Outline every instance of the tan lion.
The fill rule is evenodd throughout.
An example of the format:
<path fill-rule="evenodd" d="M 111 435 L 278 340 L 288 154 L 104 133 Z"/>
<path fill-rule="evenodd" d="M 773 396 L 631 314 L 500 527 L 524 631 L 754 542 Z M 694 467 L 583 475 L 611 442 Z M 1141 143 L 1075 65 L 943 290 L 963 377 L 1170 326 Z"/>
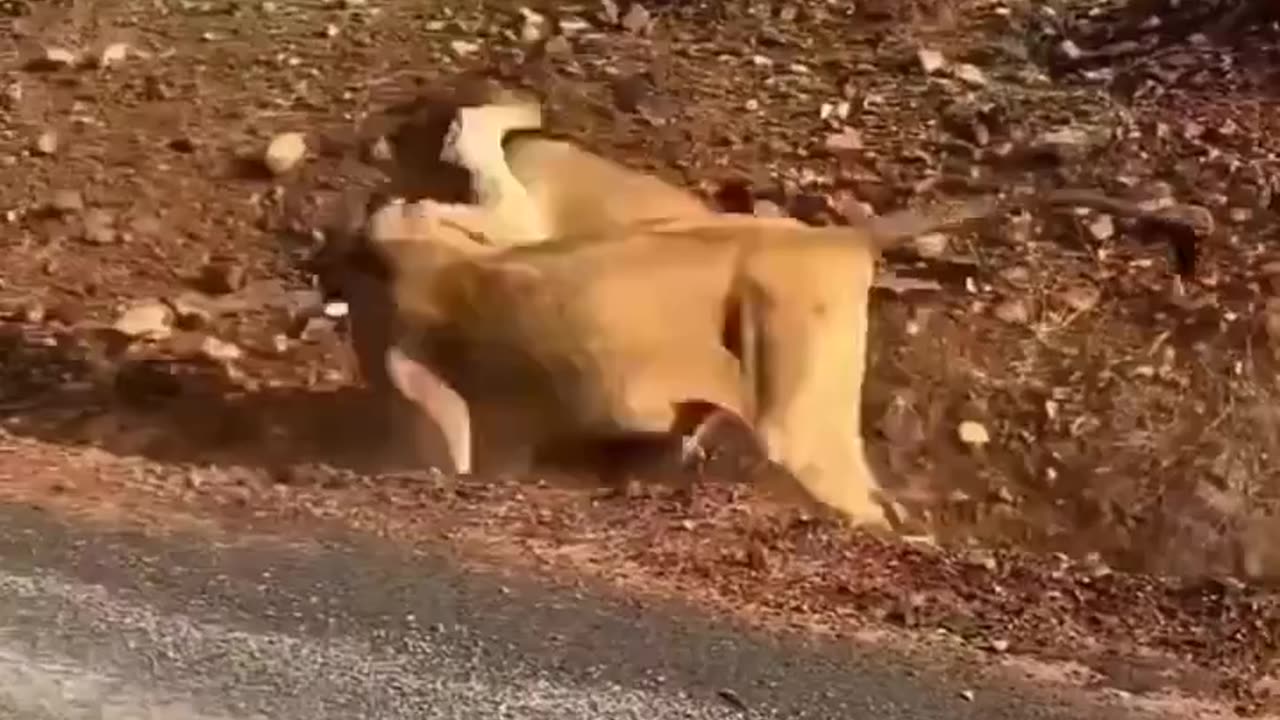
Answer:
<path fill-rule="evenodd" d="M 533 457 L 539 448 L 578 438 L 667 432 L 676 424 L 681 404 L 700 401 L 734 412 L 755 427 L 770 458 L 792 472 L 812 496 L 860 522 L 883 523 L 882 511 L 874 499 L 876 483 L 865 461 L 860 430 L 861 385 L 864 373 L 867 300 L 877 249 L 864 233 L 854 229 L 710 224 L 706 227 L 641 230 L 608 239 L 556 240 L 481 254 L 453 253 L 413 241 L 387 242 L 382 246 L 395 270 L 395 301 L 400 322 L 400 342 L 387 353 L 387 370 L 395 385 L 443 429 L 455 468 L 465 472 L 473 467 L 472 431 L 483 438 L 484 452 L 503 456 L 508 467 Z M 737 348 L 725 335 L 737 335 Z"/>

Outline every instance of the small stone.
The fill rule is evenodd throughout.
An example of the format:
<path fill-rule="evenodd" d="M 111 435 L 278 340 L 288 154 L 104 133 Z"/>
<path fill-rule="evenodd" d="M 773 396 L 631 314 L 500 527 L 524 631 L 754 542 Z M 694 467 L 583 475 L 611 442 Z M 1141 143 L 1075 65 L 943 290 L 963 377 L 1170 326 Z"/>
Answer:
<path fill-rule="evenodd" d="M 123 62 L 128 59 L 132 49 L 129 44 L 121 42 L 108 44 L 97 56 L 92 58 L 97 67 L 104 69 Z"/>
<path fill-rule="evenodd" d="M 170 304 L 176 315 L 177 325 L 183 329 L 192 330 L 207 326 L 212 320 L 215 312 L 211 307 L 212 303 L 202 295 L 194 293 L 185 293 L 171 300 Z"/>
<path fill-rule="evenodd" d="M 600 5 L 600 13 L 603 20 L 610 25 L 617 25 L 620 23 L 621 11 L 617 3 L 613 0 L 601 0 Z"/>
<path fill-rule="evenodd" d="M 1000 504 L 1011 505 L 1016 503 L 1016 497 L 1008 487 L 1004 486 L 1000 486 L 993 490 L 991 496 L 992 500 Z"/>
<path fill-rule="evenodd" d="M 207 357 L 216 361 L 224 362 L 237 360 L 243 357 L 243 351 L 239 346 L 212 336 L 207 336 L 201 341 L 200 352 Z"/>
<path fill-rule="evenodd" d="M 958 63 L 951 66 L 950 72 L 952 76 L 968 85 L 978 88 L 985 87 L 990 83 L 984 72 L 977 66 L 967 63 Z"/>
<path fill-rule="evenodd" d="M 1097 241 L 1105 241 L 1111 239 L 1115 233 L 1115 225 L 1111 216 L 1106 214 L 1102 214 L 1093 219 L 1087 226 L 1088 233 Z"/>
<path fill-rule="evenodd" d="M 1006 282 L 1016 287 L 1025 288 L 1029 286 L 1032 280 L 1032 272 L 1028 267 L 1019 265 L 1003 269 L 999 273 L 1001 278 Z"/>
<path fill-rule="evenodd" d="M 947 66 L 947 61 L 942 52 L 930 49 L 921 49 L 917 51 L 917 59 L 922 70 L 928 75 L 934 74 Z"/>
<path fill-rule="evenodd" d="M 620 22 L 621 26 L 626 30 L 632 33 L 640 35 L 647 34 L 651 27 L 653 20 L 651 15 L 645 7 L 638 2 L 632 2 L 626 14 L 621 17 Z"/>
<path fill-rule="evenodd" d="M 47 315 L 47 308 L 41 303 L 37 301 L 30 301 L 22 305 L 17 314 L 17 316 L 21 321 L 32 324 L 36 324 L 43 323 Z"/>
<path fill-rule="evenodd" d="M 1096 307 L 1101 297 L 1101 291 L 1097 286 L 1086 283 L 1080 283 L 1058 294 L 1061 301 L 1069 308 L 1077 312 L 1085 312 Z"/>
<path fill-rule="evenodd" d="M 104 210 L 96 208 L 91 208 L 82 215 L 83 229 L 83 239 L 90 244 L 103 245 L 114 243 L 118 238 L 114 225 L 115 217 L 110 213 Z"/>
<path fill-rule="evenodd" d="M 1083 50 L 1075 43 L 1069 39 L 1065 39 L 1058 44 L 1057 49 L 1058 54 L 1065 59 L 1074 61 L 1080 59 L 1084 54 Z"/>
<path fill-rule="evenodd" d="M 989 572 L 993 572 L 997 571 L 999 567 L 999 563 L 992 550 L 986 548 L 974 547 L 961 551 L 958 559 L 969 567 L 982 569 Z"/>
<path fill-rule="evenodd" d="M 1251 221 L 1254 217 L 1254 213 L 1252 209 L 1244 207 L 1233 207 L 1228 210 L 1228 218 L 1232 223 L 1241 224 Z"/>
<path fill-rule="evenodd" d="M 127 232 L 139 237 L 156 238 L 163 233 L 164 227 L 160 220 L 156 217 L 151 215 L 138 215 L 131 218 L 127 224 Z"/>
<path fill-rule="evenodd" d="M 344 301 L 332 301 L 324 304 L 322 312 L 325 317 L 335 320 L 347 317 L 349 313 L 349 305 Z"/>
<path fill-rule="evenodd" d="M 23 84 L 19 81 L 15 80 L 5 85 L 3 94 L 0 98 L 0 106 L 10 110 L 15 110 L 21 105 L 24 95 Z"/>
<path fill-rule="evenodd" d="M 75 190 L 67 189 L 54 190 L 49 202 L 49 208 L 53 211 L 59 214 L 71 214 L 78 213 L 84 210 L 85 205 L 81 193 Z"/>
<path fill-rule="evenodd" d="M 202 268 L 199 284 L 202 289 L 209 293 L 223 295 L 235 292 L 244 287 L 246 278 L 246 269 L 242 264 L 228 260 L 211 262 Z"/>
<path fill-rule="evenodd" d="M 282 175 L 296 168 L 306 155 L 307 150 L 305 134 L 297 132 L 287 132 L 276 135 L 270 142 L 264 154 L 263 161 L 266 168 L 274 175 Z"/>
<path fill-rule="evenodd" d="M 483 47 L 478 43 L 458 39 L 450 42 L 450 48 L 454 54 L 460 57 L 468 57 L 475 54 Z"/>
<path fill-rule="evenodd" d="M 963 443 L 972 447 L 980 447 L 989 444 L 991 438 L 988 430 L 984 425 L 975 421 L 967 420 L 961 422 L 958 426 L 957 430 L 959 438 Z"/>
<path fill-rule="evenodd" d="M 307 319 L 303 324 L 298 336 L 302 341 L 310 343 L 317 343 L 333 335 L 334 331 L 333 321 L 323 316 L 315 316 Z"/>
<path fill-rule="evenodd" d="M 542 48 L 546 54 L 552 56 L 567 56 L 572 54 L 573 50 L 571 42 L 566 35 L 558 34 L 547 39 Z"/>
<path fill-rule="evenodd" d="M 828 135 L 825 141 L 825 146 L 828 151 L 834 153 L 838 153 L 855 151 L 863 149 L 864 145 L 860 134 L 854 128 L 846 128 L 840 132 Z"/>
<path fill-rule="evenodd" d="M 949 245 L 949 239 L 945 234 L 937 232 L 929 232 L 914 238 L 913 243 L 917 253 L 920 257 L 929 259 L 941 257 L 947 252 Z"/>
<path fill-rule="evenodd" d="M 1080 157 L 1089 148 L 1096 143 L 1096 137 L 1084 129 L 1076 127 L 1065 127 L 1042 134 L 1035 140 L 1035 146 L 1039 151 L 1052 154 L 1063 160 L 1068 160 Z"/>
<path fill-rule="evenodd" d="M 113 328 L 118 332 L 130 338 L 139 339 L 164 339 L 172 333 L 173 314 L 169 307 L 158 301 L 145 301 L 127 308 L 113 324 Z"/>
<path fill-rule="evenodd" d="M 58 70 L 73 67 L 78 64 L 79 57 L 77 53 L 69 49 L 58 47 L 50 47 L 43 49 L 41 54 L 28 62 L 27 67 L 32 70 Z"/>
<path fill-rule="evenodd" d="M 331 39 L 336 37 L 342 32 L 338 25 L 330 23 L 324 27 L 324 36 Z"/>
<path fill-rule="evenodd" d="M 1131 372 L 1132 376 L 1141 379 L 1149 379 L 1154 378 L 1156 374 L 1156 370 L 1154 366 L 1147 364 L 1143 364 L 1134 367 Z"/>
<path fill-rule="evenodd" d="M 909 449 L 920 447 L 926 440 L 923 419 L 913 406 L 910 395 L 896 393 L 877 426 L 884 436 L 894 447 Z"/>
<path fill-rule="evenodd" d="M 991 650 L 997 653 L 1004 653 L 1008 651 L 1010 647 L 1010 643 L 1008 640 L 1000 639 L 993 639 L 989 641 L 989 646 Z"/>
<path fill-rule="evenodd" d="M 522 42 L 532 44 L 542 39 L 547 33 L 547 21 L 545 16 L 527 7 L 521 7 L 519 11 L 523 18 L 520 34 Z"/>
<path fill-rule="evenodd" d="M 60 140 L 58 133 L 52 130 L 46 130 L 37 137 L 32 147 L 37 155 L 50 156 L 56 154 L 59 148 Z"/>
<path fill-rule="evenodd" d="M 993 311 L 996 318 L 1007 323 L 1019 325 L 1025 325 L 1029 323 L 1031 319 L 1031 314 L 1027 303 L 1020 299 L 1010 299 L 996 305 Z"/>
<path fill-rule="evenodd" d="M 368 156 L 372 161 L 380 163 L 392 162 L 394 159 L 394 150 L 389 140 L 384 136 L 380 136 L 368 147 Z"/>

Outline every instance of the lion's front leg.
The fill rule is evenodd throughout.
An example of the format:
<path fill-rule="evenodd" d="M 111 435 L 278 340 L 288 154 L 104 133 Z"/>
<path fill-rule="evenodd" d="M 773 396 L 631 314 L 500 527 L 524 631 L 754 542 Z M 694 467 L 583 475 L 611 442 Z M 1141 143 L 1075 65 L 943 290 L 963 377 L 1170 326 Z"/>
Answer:
<path fill-rule="evenodd" d="M 888 527 L 885 510 L 880 501 L 879 483 L 867 462 L 858 427 L 851 423 L 844 423 L 842 428 L 823 431 L 815 427 L 818 421 L 830 419 L 815 415 L 809 417 L 765 418 L 757 430 L 770 460 L 787 469 L 810 496 L 842 514 L 854 524 L 866 527 Z"/>
<path fill-rule="evenodd" d="M 775 253 L 763 253 L 749 261 L 748 274 L 760 299 L 742 305 L 758 346 L 750 384 L 758 393 L 757 429 L 770 459 L 788 469 L 811 496 L 845 515 L 855 524 L 884 527 L 888 524 L 879 496 L 879 484 L 867 461 L 861 433 L 861 395 L 866 366 L 867 294 L 872 268 L 860 255 L 839 248 L 794 250 L 794 246 Z"/>
<path fill-rule="evenodd" d="M 414 247 L 426 246 L 449 249 L 469 254 L 480 254 L 493 248 L 489 238 L 494 229 L 489 223 L 487 213 L 474 206 L 439 202 L 428 199 L 410 203 L 399 200 L 393 200 L 377 210 L 369 219 L 366 230 L 367 236 L 374 245 L 392 248 L 398 244 Z"/>
<path fill-rule="evenodd" d="M 422 418 L 430 421 L 442 433 L 453 471 L 464 475 L 472 472 L 473 456 L 471 417 L 467 401 L 430 366 L 411 357 L 394 345 L 385 354 L 386 371 L 393 385 L 402 395 L 419 409 Z M 415 440 L 419 440 L 420 430 L 415 430 Z"/>
<path fill-rule="evenodd" d="M 478 246 L 501 246 L 505 244 L 500 241 L 503 231 L 498 218 L 488 209 L 482 206 L 457 203 L 444 203 L 427 199 L 415 203 L 414 211 L 424 218 L 424 223 L 430 224 L 433 232 L 439 236 L 447 234 L 461 242 L 465 239 Z"/>

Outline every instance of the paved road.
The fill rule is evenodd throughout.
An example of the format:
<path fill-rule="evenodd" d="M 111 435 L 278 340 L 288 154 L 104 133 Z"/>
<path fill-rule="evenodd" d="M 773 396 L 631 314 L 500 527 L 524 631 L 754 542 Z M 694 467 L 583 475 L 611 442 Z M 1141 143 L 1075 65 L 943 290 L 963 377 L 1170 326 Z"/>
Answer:
<path fill-rule="evenodd" d="M 806 646 L 750 635 L 670 607 L 641 609 L 583 593 L 463 573 L 442 557 L 416 557 L 367 543 L 335 539 L 319 548 L 271 544 L 219 548 L 197 537 L 157 540 L 71 528 L 35 511 L 0 506 L 0 716 L 25 720 L 221 719 L 358 720 L 413 718 L 595 720 L 610 718 L 799 718 L 895 720 L 1100 717 L 1050 708 L 1009 689 L 978 688 L 972 701 L 960 696 L 964 685 L 941 677 L 917 676 L 894 660 L 858 655 L 845 648 Z"/>

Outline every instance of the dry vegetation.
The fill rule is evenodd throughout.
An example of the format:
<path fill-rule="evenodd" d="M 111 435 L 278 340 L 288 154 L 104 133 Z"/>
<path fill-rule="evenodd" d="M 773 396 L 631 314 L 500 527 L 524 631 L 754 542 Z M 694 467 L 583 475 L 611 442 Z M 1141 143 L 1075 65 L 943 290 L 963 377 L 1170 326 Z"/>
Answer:
<path fill-rule="evenodd" d="M 503 2 L 142 0 L 18 2 L 1 2 L 0 219 L 0 490 L 8 499 L 161 518 L 177 505 L 222 508 L 228 516 L 333 518 L 408 540 L 441 537 L 500 556 L 532 549 L 542 561 L 796 622 L 944 627 L 982 649 L 1078 659 L 1114 683 L 1117 665 L 1151 667 L 1147 685 L 1234 698 L 1245 711 L 1267 706 L 1280 605 L 1266 584 L 1279 573 L 1280 413 L 1280 250 L 1276 249 L 1280 183 L 1280 38 L 1266 4 L 1227 3 L 987 2 L 704 2 L 560 5 L 559 19 Z M 973 540 L 1004 550 L 930 550 L 874 541 L 751 499 L 744 489 L 710 481 L 691 492 L 642 491 L 612 495 L 516 481 L 455 481 L 416 474 L 379 475 L 381 428 L 361 412 L 342 320 L 331 319 L 308 263 L 335 221 L 381 184 L 378 137 L 413 145 L 412 97 L 465 69 L 535 86 L 548 95 L 555 126 L 597 151 L 711 194 L 726 181 L 748 179 L 757 199 L 818 223 L 851 198 L 879 212 L 977 188 L 1087 186 L 1154 207 L 1175 199 L 1214 222 L 1186 282 L 1175 282 L 1169 243 L 1116 216 L 1070 211 L 1004 216 L 970 232 L 923 239 L 885 263 L 897 289 L 877 296 L 867 412 L 872 449 L 909 521 L 962 546 Z M 259 167 L 270 138 L 303 131 L 307 156 L 276 177 Z"/>

